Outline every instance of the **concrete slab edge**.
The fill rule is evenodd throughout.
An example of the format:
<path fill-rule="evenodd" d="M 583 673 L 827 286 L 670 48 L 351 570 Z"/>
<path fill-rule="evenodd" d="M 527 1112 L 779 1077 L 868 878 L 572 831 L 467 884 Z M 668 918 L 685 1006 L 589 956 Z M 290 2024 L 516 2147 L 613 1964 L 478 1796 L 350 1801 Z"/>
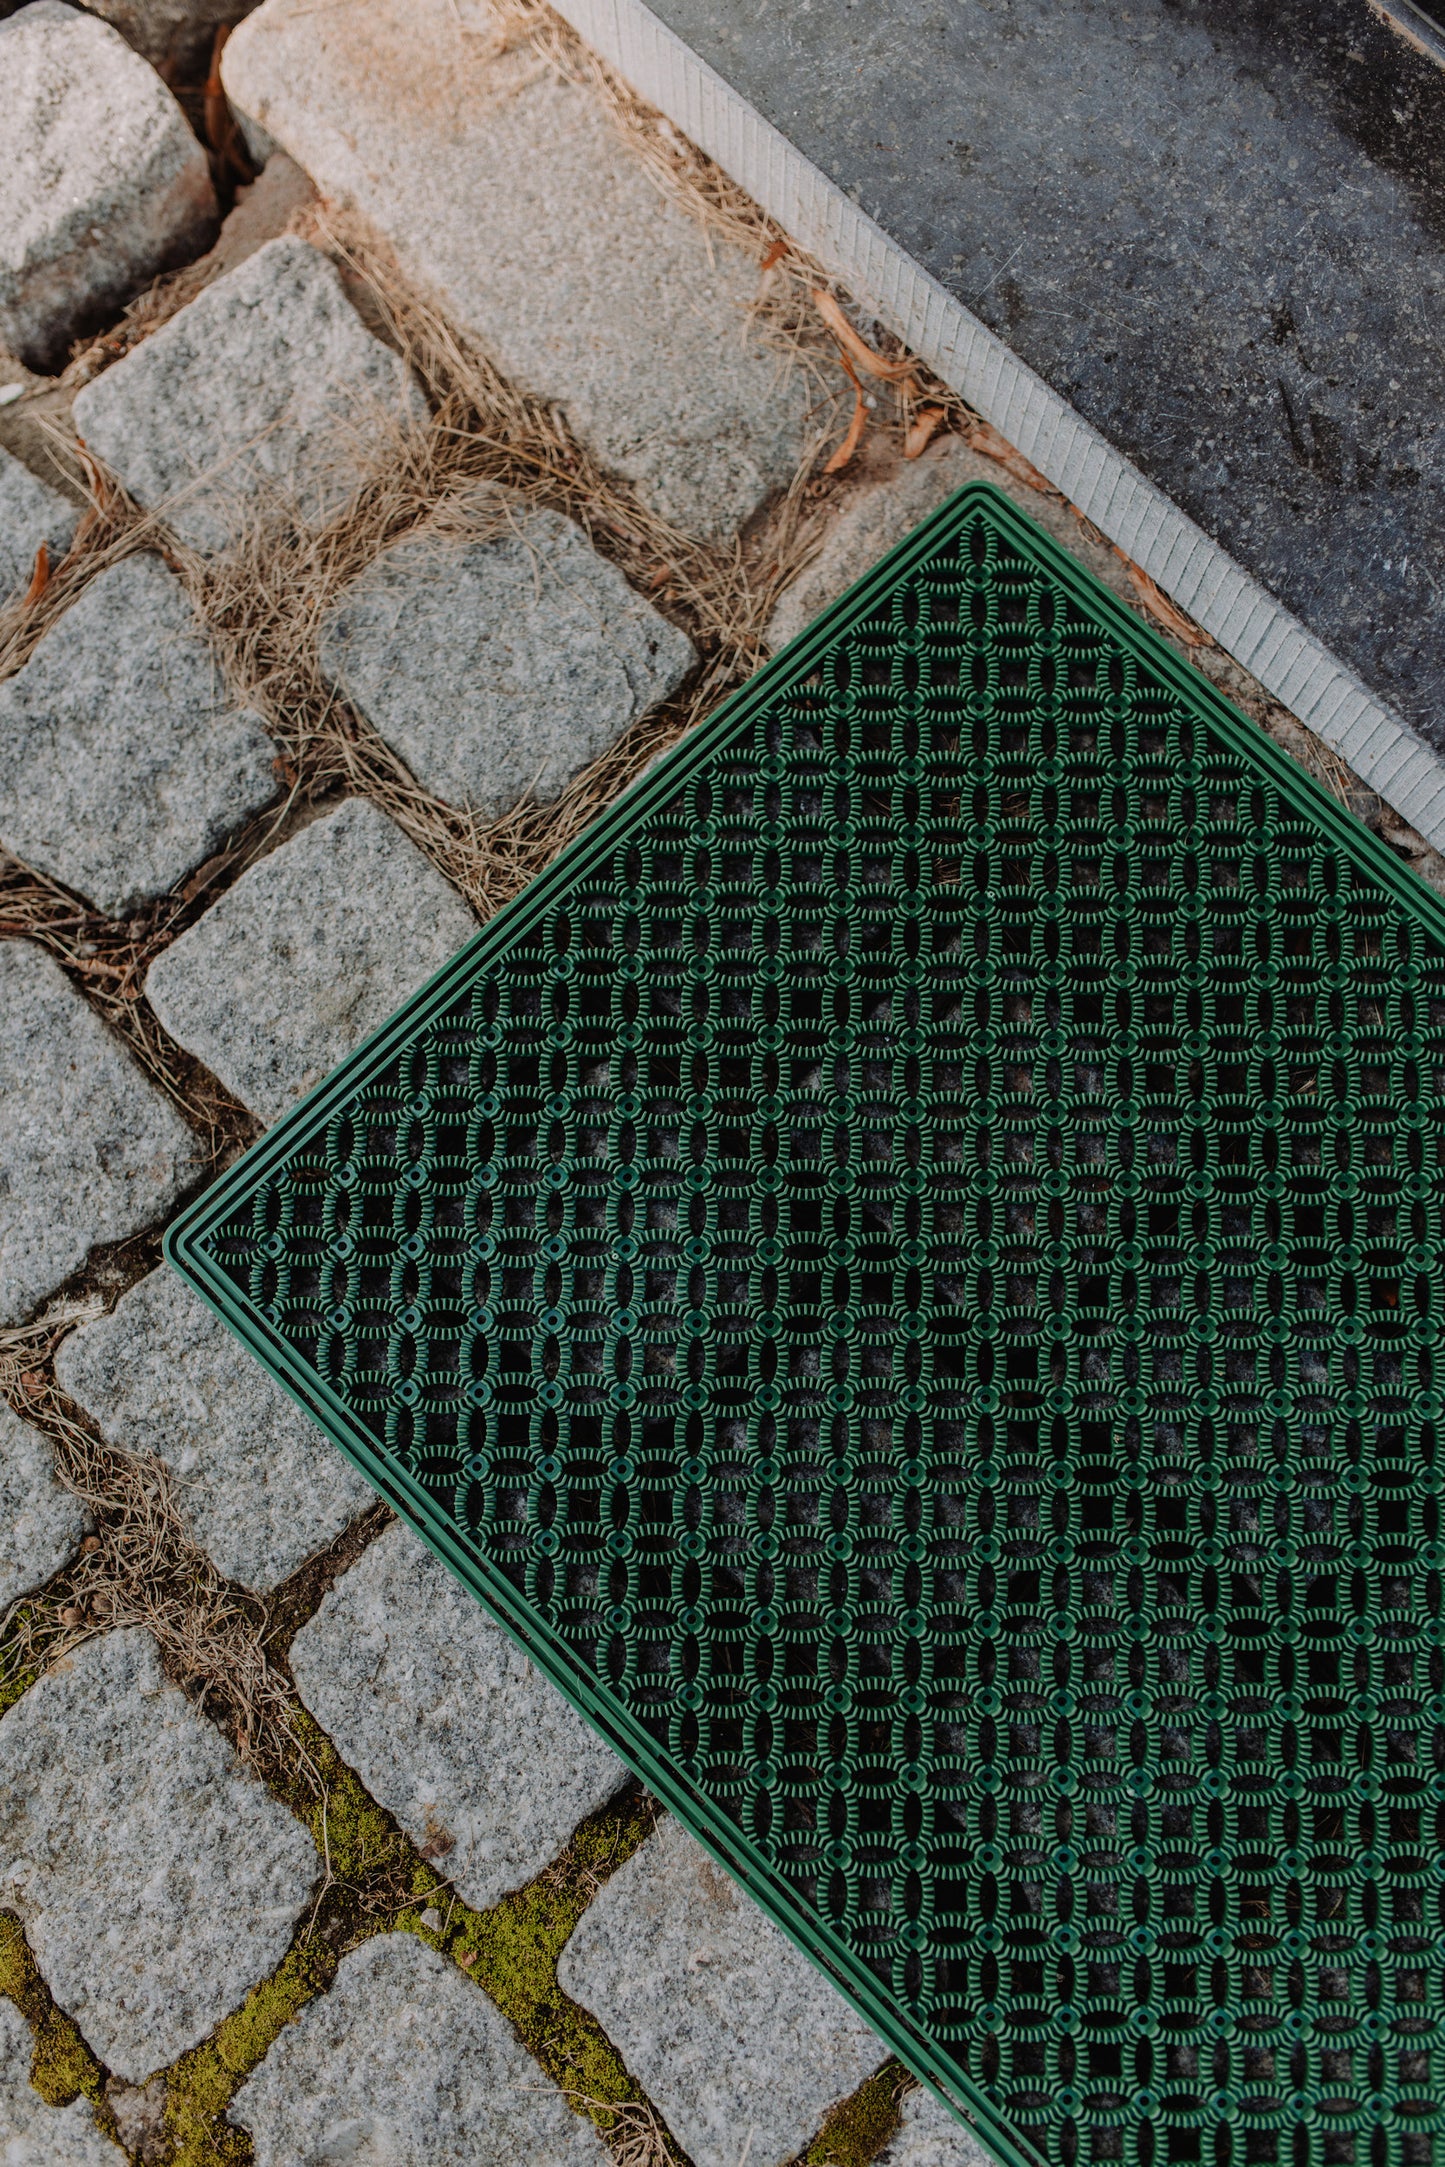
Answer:
<path fill-rule="evenodd" d="M 1013 444 L 1188 615 L 1437 849 L 1445 850 L 1445 763 L 1417 734 L 1197 525 L 912 258 L 641 0 L 552 0 L 576 32 L 748 192 L 792 238 L 820 259 L 847 288 Z"/>

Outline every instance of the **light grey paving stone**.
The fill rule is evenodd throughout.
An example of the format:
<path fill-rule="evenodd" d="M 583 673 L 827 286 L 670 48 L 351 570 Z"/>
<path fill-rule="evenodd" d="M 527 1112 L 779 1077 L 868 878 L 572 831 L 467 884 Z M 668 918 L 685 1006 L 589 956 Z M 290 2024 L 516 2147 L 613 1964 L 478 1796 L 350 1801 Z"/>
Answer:
<path fill-rule="evenodd" d="M 616 567 L 596 555 L 577 525 L 549 510 L 530 510 L 512 495 L 489 491 L 466 506 L 461 532 L 454 512 L 441 532 L 426 530 L 387 551 L 345 591 L 321 633 L 321 665 L 429 790 L 490 820 L 531 792 L 540 802 L 555 798 L 577 772 L 609 746 L 629 724 L 673 692 L 696 660 L 689 640 L 632 590 Z"/>
<path fill-rule="evenodd" d="M 371 1545 L 292 1641 L 291 1663 L 301 1697 L 369 1789 L 472 1906 L 484 1909 L 540 1872 L 557 1855 L 580 1821 L 603 1804 L 627 1779 L 624 1767 L 512 1642 L 410 1531 L 397 1524 Z"/>
<path fill-rule="evenodd" d="M 55 963 L 27 942 L 0 941 L 0 1246 L 0 1323 L 17 1321 L 83 1262 L 93 1245 L 123 1240 L 162 1219 L 205 1164 L 200 1141 L 71 986 Z"/>
<path fill-rule="evenodd" d="M 1126 601 L 1136 600 L 1116 552 L 1087 536 L 1069 507 L 1015 479 L 1000 463 L 976 453 L 958 436 L 937 439 L 917 461 L 889 460 L 884 471 L 867 477 L 846 497 L 828 529 L 821 550 L 781 597 L 768 629 L 768 645 L 776 653 L 960 487 L 981 480 L 998 487 Z"/>
<path fill-rule="evenodd" d="M 285 2030 L 230 2104 L 228 2119 L 252 2134 L 256 2167 L 318 2167 L 331 2162 L 375 2163 L 375 2167 L 607 2167 L 610 2156 L 592 2127 L 569 2109 L 560 2093 L 517 2041 L 494 2005 L 451 1963 L 406 1932 L 380 1935 L 343 1958 L 330 1991 L 311 2001 Z"/>
<path fill-rule="evenodd" d="M 60 2109 L 47 2104 L 29 2080 L 34 2044 L 25 2021 L 11 2002 L 0 1998 L 0 2167 L 125 2167 L 125 2154 L 97 2128 L 90 2106 L 83 2096 Z"/>
<path fill-rule="evenodd" d="M 160 510 L 175 534 L 200 552 L 223 550 L 257 503 L 276 502 L 316 522 L 337 509 L 356 485 L 360 463 L 385 429 L 425 415 L 425 405 L 404 363 L 363 326 L 328 259 L 294 235 L 270 240 L 210 286 L 158 331 L 76 395 L 75 426 L 145 509 Z"/>
<path fill-rule="evenodd" d="M 563 405 L 574 428 L 614 470 L 635 481 L 652 506 L 690 532 L 729 534 L 794 471 L 804 441 L 808 388 L 749 329 L 746 313 L 759 285 L 756 259 L 713 237 L 655 187 L 595 97 L 543 73 L 525 56 L 497 57 L 489 10 L 473 0 L 376 0 L 364 10 L 304 10 L 271 0 L 243 23 L 228 44 L 222 70 L 231 99 L 309 172 L 324 196 L 351 201 L 391 240 L 406 271 L 433 290 L 458 323 L 482 341 L 516 382 Z"/>
<path fill-rule="evenodd" d="M 83 1507 L 59 1482 L 54 1471 L 52 1447 L 45 1435 L 15 1415 L 6 1403 L 0 1400 L 0 1608 L 44 1582 L 74 1554 L 89 1524 Z"/>
<path fill-rule="evenodd" d="M 0 1898 L 20 1914 L 39 1970 L 56 1999 L 111 2071 L 135 2084 L 197 2042 L 281 1959 L 320 1866 L 307 1832 L 240 1765 L 220 1734 L 164 1679 L 150 1635 L 132 1628 L 88 1642 L 37 1682 L 0 1720 Z"/>
<path fill-rule="evenodd" d="M 901 2105 L 902 2127 L 876 2160 L 875 2167 L 993 2167 L 992 2157 L 975 2134 L 955 2117 L 933 2094 L 916 2087 L 907 2093 Z"/>
<path fill-rule="evenodd" d="M 126 1294 L 111 1314 L 68 1335 L 55 1359 L 58 1383 L 95 1418 L 106 1438 L 125 1450 L 162 1456 L 178 1479 L 182 1507 L 197 1540 L 223 1574 L 261 1592 L 274 1587 L 374 1500 L 370 1487 L 177 1274 L 163 1268 L 150 1273 Z"/>
<path fill-rule="evenodd" d="M 367 801 L 355 799 L 313 824 L 252 867 L 150 967 L 145 991 L 163 1025 L 268 1125 L 325 1075 L 476 931 L 468 908 L 395 824 Z"/>
<path fill-rule="evenodd" d="M 154 275 L 204 249 L 214 232 L 218 209 L 205 153 L 165 84 L 110 26 L 57 0 L 36 0 L 0 25 L 0 260 L 0 343 L 34 369 L 58 364 L 71 337 L 104 319 Z"/>
<path fill-rule="evenodd" d="M 0 448 L 0 603 L 24 590 L 32 575 L 39 546 L 47 546 L 52 563 L 68 549 L 80 517 L 80 508 L 60 492 L 47 486 L 21 461 Z"/>
<path fill-rule="evenodd" d="M 74 888 L 110 917 L 126 917 L 138 903 L 165 893 L 276 793 L 275 749 L 257 715 L 233 708 L 185 590 L 158 556 L 144 554 L 125 559 L 91 582 L 40 643 L 24 668 L 0 686 L 0 734 L 6 753 L 0 772 L 0 840 L 27 863 Z"/>
<path fill-rule="evenodd" d="M 633 2074 L 651 2096 L 696 2167 L 735 2167 L 744 2153 L 749 2167 L 781 2167 L 805 2146 L 832 2105 L 852 2092 L 885 2058 L 885 2046 L 772 1923 L 676 1822 L 670 1819 L 606 1882 L 564 1948 L 557 1975 L 566 1993 L 596 2015 Z"/>

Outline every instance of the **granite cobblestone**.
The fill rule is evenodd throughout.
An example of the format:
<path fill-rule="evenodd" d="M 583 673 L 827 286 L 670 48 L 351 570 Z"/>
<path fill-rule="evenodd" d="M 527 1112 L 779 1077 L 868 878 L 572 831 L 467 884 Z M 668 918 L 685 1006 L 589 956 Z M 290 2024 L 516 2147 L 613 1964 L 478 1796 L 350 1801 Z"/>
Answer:
<path fill-rule="evenodd" d="M 293 1641 L 290 1662 L 302 1699 L 367 1786 L 467 1903 L 483 1909 L 540 1872 L 562 1849 L 577 1824 L 619 1790 L 628 1772 L 505 1634 L 408 1529 L 395 1525 L 374 1542 Z"/>

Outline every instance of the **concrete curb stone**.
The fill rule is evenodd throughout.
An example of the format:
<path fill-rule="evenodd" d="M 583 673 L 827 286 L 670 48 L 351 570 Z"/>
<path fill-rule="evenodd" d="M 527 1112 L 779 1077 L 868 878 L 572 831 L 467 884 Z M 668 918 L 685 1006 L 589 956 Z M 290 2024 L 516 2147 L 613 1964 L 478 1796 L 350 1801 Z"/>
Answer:
<path fill-rule="evenodd" d="M 755 259 L 711 235 L 656 187 L 594 96 L 541 70 L 523 54 L 498 54 L 495 16 L 476 1 L 379 0 L 361 11 L 297 10 L 272 0 L 247 18 L 227 44 L 222 71 L 231 102 L 309 172 L 324 197 L 352 204 L 392 243 L 404 270 L 490 351 L 514 382 L 562 405 L 578 434 L 610 468 L 634 482 L 652 509 L 690 533 L 725 539 L 792 476 L 804 447 L 809 391 L 804 375 L 759 343 L 746 320 L 759 280 Z"/>

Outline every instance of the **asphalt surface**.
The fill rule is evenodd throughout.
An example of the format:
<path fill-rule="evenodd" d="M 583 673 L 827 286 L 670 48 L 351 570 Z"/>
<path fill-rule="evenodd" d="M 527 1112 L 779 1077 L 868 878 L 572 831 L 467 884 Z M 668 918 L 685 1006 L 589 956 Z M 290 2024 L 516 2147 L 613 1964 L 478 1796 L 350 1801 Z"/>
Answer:
<path fill-rule="evenodd" d="M 1445 339 L 1445 71 L 1353 0 L 871 0 L 648 0 L 654 11 L 1387 700 L 1445 751 Z"/>

